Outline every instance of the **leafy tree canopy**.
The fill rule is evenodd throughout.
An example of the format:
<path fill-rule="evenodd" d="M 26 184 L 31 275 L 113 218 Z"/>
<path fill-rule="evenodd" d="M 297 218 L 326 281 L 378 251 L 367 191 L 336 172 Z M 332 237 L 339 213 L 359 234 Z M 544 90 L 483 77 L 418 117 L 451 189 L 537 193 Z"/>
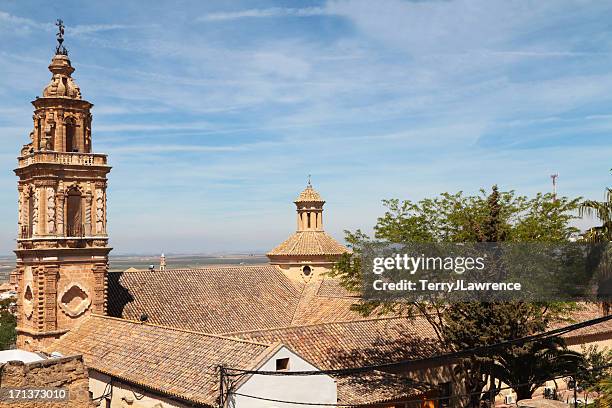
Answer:
<path fill-rule="evenodd" d="M 16 339 L 16 320 L 10 310 L 14 301 L 13 299 L 7 299 L 0 301 L 0 350 L 8 349 L 14 346 Z"/>
<path fill-rule="evenodd" d="M 534 198 L 518 195 L 513 191 L 501 192 L 494 185 L 490 194 L 483 190 L 477 195 L 443 193 L 436 197 L 417 201 L 392 199 L 382 201 L 387 210 L 377 221 L 374 229 L 376 241 L 392 243 L 428 242 L 565 242 L 579 231 L 569 223 L 576 215 L 581 199 L 556 198 L 551 194 L 537 194 Z M 575 305 L 557 303 L 537 304 L 518 302 L 496 303 L 464 303 L 445 305 L 400 302 L 392 304 L 362 302 L 354 307 L 364 314 L 393 312 L 424 316 L 435 331 L 440 342 L 447 350 L 452 351 L 493 344 L 543 331 L 554 321 L 563 318 Z M 479 406 L 482 399 L 486 399 L 488 393 L 479 394 L 488 385 L 490 389 L 496 390 L 495 379 L 507 381 L 523 397 L 530 394 L 548 378 L 576 367 L 578 360 L 575 354 L 567 353 L 561 340 L 550 343 L 508 348 L 502 353 L 486 358 L 471 358 L 459 365 L 468 391 L 474 395 L 467 404 L 473 407 Z M 330 275 L 338 277 L 347 289 L 357 291 L 361 289 L 361 276 L 360 253 L 364 245 L 374 241 L 360 230 L 354 232 L 346 231 L 346 239 L 354 253 L 345 255 L 336 266 Z M 546 361 L 533 359 L 537 352 L 548 357 Z M 518 387 L 519 381 L 528 381 L 530 385 Z M 518 369 L 527 374 L 519 376 Z M 540 375 L 529 375 L 539 371 Z"/>

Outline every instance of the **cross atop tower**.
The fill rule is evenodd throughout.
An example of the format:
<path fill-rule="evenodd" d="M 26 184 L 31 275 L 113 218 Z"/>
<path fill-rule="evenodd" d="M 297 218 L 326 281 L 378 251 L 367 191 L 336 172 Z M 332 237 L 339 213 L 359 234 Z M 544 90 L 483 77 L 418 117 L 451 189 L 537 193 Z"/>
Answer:
<path fill-rule="evenodd" d="M 56 55 L 68 55 L 68 51 L 64 46 L 63 44 L 64 40 L 64 33 L 65 27 L 63 23 L 63 20 L 59 19 L 58 18 L 55 24 L 58 28 L 58 32 L 56 34 L 58 44 L 56 47 Z"/>

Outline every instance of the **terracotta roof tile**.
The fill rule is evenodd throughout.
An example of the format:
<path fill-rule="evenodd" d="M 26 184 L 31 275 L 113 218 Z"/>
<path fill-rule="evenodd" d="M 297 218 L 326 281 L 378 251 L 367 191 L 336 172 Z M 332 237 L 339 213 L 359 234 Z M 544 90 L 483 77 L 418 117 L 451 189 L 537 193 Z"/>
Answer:
<path fill-rule="evenodd" d="M 357 300 L 352 297 L 337 296 L 348 294 L 333 278 L 304 284 L 292 281 L 274 266 L 235 266 L 184 270 L 113 272 L 109 273 L 109 288 L 108 309 L 109 315 L 138 321 L 142 314 L 146 314 L 150 323 L 158 324 L 209 333 L 221 333 L 327 322 L 363 319 L 351 307 Z"/>
<path fill-rule="evenodd" d="M 64 354 L 82 354 L 86 365 L 95 370 L 164 394 L 205 405 L 214 406 L 218 393 L 218 379 L 217 366 L 221 364 L 234 368 L 253 369 L 260 361 L 277 347 L 257 342 L 235 339 L 154 325 L 95 315 L 91 315 L 80 324 L 51 345 L 46 351 L 58 351 Z"/>
<path fill-rule="evenodd" d="M 359 313 L 352 310 L 351 306 L 357 302 L 357 299 L 353 297 L 339 297 L 323 296 L 319 294 L 322 292 L 328 292 L 334 294 L 339 294 L 339 283 L 332 283 L 333 279 L 327 279 L 320 281 L 312 281 L 304 285 L 295 313 L 291 321 L 291 325 L 303 325 L 339 321 L 360 320 L 364 319 Z"/>
<path fill-rule="evenodd" d="M 424 390 L 414 384 L 410 376 L 406 376 L 387 373 L 379 371 L 374 371 L 367 374 L 356 376 L 347 376 L 337 378 L 338 395 L 338 402 L 348 404 L 374 404 L 407 399 L 419 396 L 424 394 Z"/>
<path fill-rule="evenodd" d="M 577 344 L 605 339 L 612 339 L 612 319 L 598 324 L 581 328 L 568 333 L 562 336 L 568 344 Z M 555 323 L 550 329 L 560 328 L 568 325 L 598 318 L 603 316 L 600 304 L 588 303 L 580 303 L 577 310 L 570 315 L 568 321 Z"/>
<path fill-rule="evenodd" d="M 355 298 L 359 297 L 359 293 L 351 292 L 345 288 L 341 285 L 339 280 L 335 279 L 331 279 L 323 279 L 320 285 L 319 289 L 317 293 L 318 296 L 329 297 L 352 298 L 354 302 Z"/>
<path fill-rule="evenodd" d="M 434 331 L 424 318 L 386 317 L 381 318 L 314 324 L 263 330 L 226 333 L 227 336 L 267 343 L 279 342 L 285 344 L 321 369 L 335 369 L 395 361 L 430 356 L 437 352 Z"/>
<path fill-rule="evenodd" d="M 296 197 L 295 203 L 304 202 L 313 202 L 324 203 L 324 201 L 319 194 L 309 183 L 308 186 L 301 192 L 297 198 Z"/>
<path fill-rule="evenodd" d="M 109 273 L 109 315 L 138 321 L 142 314 L 147 314 L 148 322 L 203 332 L 214 333 L 284 326 L 291 321 L 298 303 L 302 288 L 294 283 L 274 266 L 236 266 L 181 270 L 115 272 Z"/>

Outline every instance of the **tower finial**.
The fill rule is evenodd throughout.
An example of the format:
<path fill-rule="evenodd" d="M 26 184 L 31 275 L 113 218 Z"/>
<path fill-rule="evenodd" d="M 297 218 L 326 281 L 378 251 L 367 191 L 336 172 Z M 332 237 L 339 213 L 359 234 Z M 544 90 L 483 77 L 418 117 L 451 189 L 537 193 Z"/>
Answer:
<path fill-rule="evenodd" d="M 58 31 L 56 35 L 58 43 L 58 44 L 56 48 L 56 55 L 68 55 L 68 51 L 64 46 L 63 44 L 64 40 L 64 31 L 65 27 L 63 23 L 63 20 L 59 19 L 58 18 L 55 25 L 58 27 Z"/>
<path fill-rule="evenodd" d="M 311 180 L 311 174 L 308 174 L 308 181 L 307 185 L 308 187 L 312 187 Z"/>

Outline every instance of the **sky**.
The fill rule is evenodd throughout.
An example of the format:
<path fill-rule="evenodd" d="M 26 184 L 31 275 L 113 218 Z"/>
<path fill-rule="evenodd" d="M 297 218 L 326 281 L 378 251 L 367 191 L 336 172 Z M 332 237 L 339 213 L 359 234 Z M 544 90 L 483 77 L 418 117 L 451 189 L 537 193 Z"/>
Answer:
<path fill-rule="evenodd" d="M 84 99 L 93 103 L 93 151 L 107 153 L 113 168 L 109 178 L 108 203 L 109 234 L 114 253 L 190 253 L 261 252 L 271 249 L 296 229 L 294 199 L 306 185 L 308 175 L 325 200 L 325 230 L 341 241 L 345 229 L 370 231 L 384 210 L 381 199 L 396 198 L 416 200 L 446 191 L 473 193 L 493 185 L 527 195 L 551 191 L 551 174 L 558 173 L 559 194 L 602 200 L 605 187 L 611 185 L 612 147 L 612 2 L 579 0 L 497 1 L 488 0 L 428 1 L 381 0 L 279 1 L 35 1 L 5 0 L 0 3 L 0 226 L 0 254 L 8 254 L 15 247 L 17 204 L 16 156 L 32 128 L 32 101 L 51 79 L 47 67 L 55 48 L 55 19 L 62 18 L 66 25 L 65 41 Z"/>

